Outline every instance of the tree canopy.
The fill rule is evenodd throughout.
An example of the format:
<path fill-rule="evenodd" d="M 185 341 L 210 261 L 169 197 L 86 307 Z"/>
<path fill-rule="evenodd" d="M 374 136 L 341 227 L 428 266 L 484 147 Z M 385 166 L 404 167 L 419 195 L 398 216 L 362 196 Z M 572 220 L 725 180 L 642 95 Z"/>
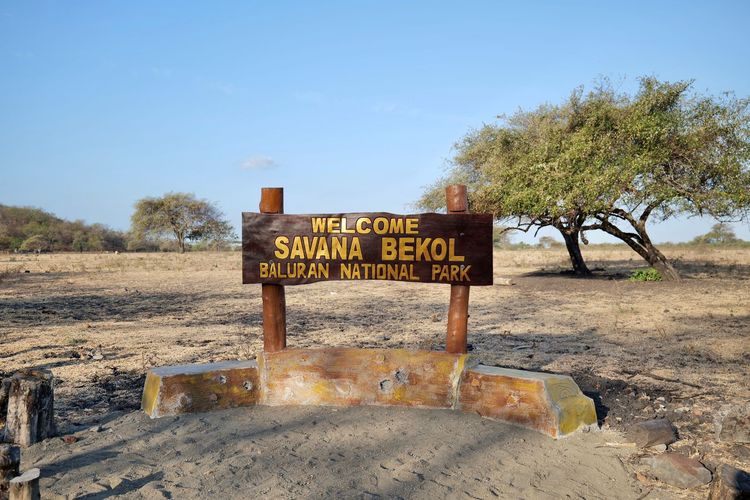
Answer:
<path fill-rule="evenodd" d="M 178 245 L 180 252 L 184 252 L 186 248 L 186 241 L 211 241 L 220 242 L 234 237 L 232 226 L 224 217 L 223 213 L 213 204 L 205 200 L 197 199 L 194 194 L 184 193 L 168 193 L 161 197 L 150 197 L 139 200 L 135 205 L 135 210 L 131 217 L 132 233 L 139 238 L 160 238 L 173 236 Z"/>
<path fill-rule="evenodd" d="M 750 121 L 748 111 L 750 101 L 727 94 L 717 97 L 699 95 L 691 91 L 691 82 L 662 82 L 652 78 L 642 78 L 637 92 L 633 96 L 616 91 L 609 82 L 603 82 L 587 93 L 578 88 L 560 105 L 545 104 L 530 112 L 520 111 L 496 124 L 485 125 L 462 138 L 456 146 L 457 153 L 448 176 L 429 188 L 420 201 L 420 205 L 434 209 L 442 204 L 442 186 L 451 183 L 467 183 L 471 186 L 470 202 L 473 210 L 492 212 L 499 221 L 521 230 L 551 226 L 559 230 L 564 238 L 574 270 L 580 274 L 589 273 L 579 249 L 579 239 L 586 243 L 585 231 L 602 230 L 623 241 L 659 271 L 667 279 L 678 279 L 679 275 L 653 243 L 647 230 L 647 223 L 652 220 L 663 220 L 679 214 L 711 215 L 717 218 L 744 218 L 750 205 Z"/>

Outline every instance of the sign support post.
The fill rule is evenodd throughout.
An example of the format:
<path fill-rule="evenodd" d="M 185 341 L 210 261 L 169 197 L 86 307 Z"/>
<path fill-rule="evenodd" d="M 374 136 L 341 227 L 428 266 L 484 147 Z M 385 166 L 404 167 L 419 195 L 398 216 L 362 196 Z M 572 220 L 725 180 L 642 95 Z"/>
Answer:
<path fill-rule="evenodd" d="M 264 352 L 275 352 L 283 350 L 286 346 L 286 315 L 285 292 L 283 285 L 263 283 L 262 288 Z M 262 188 L 259 209 L 260 213 L 275 214 L 283 214 L 283 188 Z"/>
<path fill-rule="evenodd" d="M 470 287 L 466 285 L 451 285 L 450 299 L 448 315 L 446 346 L 446 351 L 450 353 L 463 354 L 467 353 L 467 340 L 468 316 L 469 295 Z M 448 214 L 468 213 L 468 203 L 466 185 L 451 185 L 446 187 L 446 205 Z"/>

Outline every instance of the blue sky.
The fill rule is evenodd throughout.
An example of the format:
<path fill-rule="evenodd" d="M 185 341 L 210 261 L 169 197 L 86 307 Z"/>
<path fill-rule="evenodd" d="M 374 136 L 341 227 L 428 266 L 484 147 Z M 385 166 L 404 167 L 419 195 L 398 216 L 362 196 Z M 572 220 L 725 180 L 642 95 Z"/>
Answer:
<path fill-rule="evenodd" d="M 650 74 L 666 80 L 695 79 L 695 89 L 711 93 L 733 90 L 740 96 L 750 95 L 750 2 L 199 2 L 45 2 L 5 0 L 0 5 L 0 203 L 41 207 L 65 218 L 99 222 L 125 230 L 136 199 L 181 190 L 217 202 L 237 227 L 241 211 L 257 210 L 260 186 L 285 186 L 287 213 L 374 211 L 409 212 L 424 187 L 443 174 L 455 142 L 473 128 L 494 120 L 496 115 L 563 99 L 575 87 L 605 75 L 632 89 L 636 77 Z M 686 240 L 706 231 L 714 221 L 690 219 L 659 225 L 653 231 L 656 242 Z M 750 227 L 745 223 L 736 226 L 738 235 L 750 240 Z"/>

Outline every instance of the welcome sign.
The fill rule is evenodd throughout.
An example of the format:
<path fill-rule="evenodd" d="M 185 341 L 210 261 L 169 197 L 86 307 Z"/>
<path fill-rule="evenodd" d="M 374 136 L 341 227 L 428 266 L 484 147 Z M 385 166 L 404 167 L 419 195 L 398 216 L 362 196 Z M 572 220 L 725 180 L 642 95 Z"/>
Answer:
<path fill-rule="evenodd" d="M 243 212 L 243 284 L 256 283 L 294 285 L 329 280 L 384 280 L 478 286 L 492 284 L 492 216 L 488 214 L 435 214 L 399 215 L 387 213 L 357 213 L 310 215 L 270 214 Z"/>

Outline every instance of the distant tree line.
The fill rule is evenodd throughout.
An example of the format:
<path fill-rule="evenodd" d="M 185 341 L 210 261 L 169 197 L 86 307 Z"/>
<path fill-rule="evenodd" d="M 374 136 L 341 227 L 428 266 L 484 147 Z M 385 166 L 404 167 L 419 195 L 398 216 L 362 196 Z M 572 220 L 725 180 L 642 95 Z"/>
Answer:
<path fill-rule="evenodd" d="M 215 205 L 205 200 L 197 199 L 193 194 L 179 193 L 169 193 L 159 198 L 145 198 L 138 201 L 131 219 L 130 231 L 118 231 L 101 224 L 87 224 L 82 221 L 67 221 L 39 208 L 19 207 L 0 205 L 0 251 L 40 253 L 45 252 L 145 251 L 225 250 L 230 248 L 236 236 L 231 225 Z"/>
<path fill-rule="evenodd" d="M 0 205 L 0 251 L 40 252 L 61 251 L 117 251 L 125 250 L 127 246 L 127 234 L 113 230 L 101 224 L 86 224 L 81 221 L 67 221 L 41 209 Z"/>

